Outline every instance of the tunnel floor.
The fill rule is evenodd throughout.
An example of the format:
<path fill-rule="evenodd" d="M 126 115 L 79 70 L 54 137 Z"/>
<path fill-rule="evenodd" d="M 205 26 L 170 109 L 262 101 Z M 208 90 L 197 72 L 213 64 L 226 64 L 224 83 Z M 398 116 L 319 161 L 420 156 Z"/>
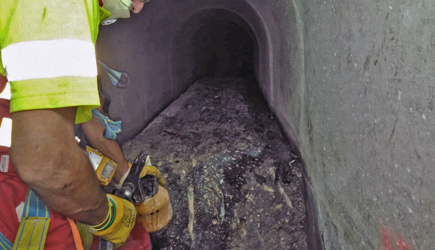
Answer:
<path fill-rule="evenodd" d="M 174 212 L 174 216 L 168 227 L 168 231 L 174 250 L 197 249 L 263 249 L 268 250 L 283 249 L 307 249 L 306 222 L 306 209 L 303 194 L 302 164 L 292 151 L 288 142 L 258 89 L 255 81 L 248 78 L 205 78 L 195 83 L 147 126 L 140 134 L 133 139 L 124 143 L 122 147 L 127 159 L 131 161 L 143 150 L 151 155 L 152 163 L 160 169 L 166 180 Z"/>

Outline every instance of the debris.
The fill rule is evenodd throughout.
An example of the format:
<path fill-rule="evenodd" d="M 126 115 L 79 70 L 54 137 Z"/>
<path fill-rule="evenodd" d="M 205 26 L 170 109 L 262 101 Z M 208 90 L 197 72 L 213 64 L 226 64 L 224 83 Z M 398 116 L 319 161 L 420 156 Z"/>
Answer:
<path fill-rule="evenodd" d="M 262 97 L 255 88 L 255 82 L 244 81 L 239 78 L 211 78 L 198 81 L 176 100 L 135 138 L 122 145 L 127 158 L 137 155 L 136 151 L 146 150 L 159 165 L 162 174 L 167 174 L 167 185 L 174 211 L 174 217 L 168 228 L 174 250 L 201 249 L 307 249 L 306 234 L 306 209 L 302 194 L 304 186 L 299 162 L 277 123 Z"/>

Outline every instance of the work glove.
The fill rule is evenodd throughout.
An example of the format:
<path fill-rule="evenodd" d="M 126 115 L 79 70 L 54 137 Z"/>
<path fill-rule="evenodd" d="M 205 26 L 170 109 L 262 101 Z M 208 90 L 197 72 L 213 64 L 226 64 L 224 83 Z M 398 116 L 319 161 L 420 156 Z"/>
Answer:
<path fill-rule="evenodd" d="M 137 212 L 133 204 L 130 202 L 110 194 L 106 194 L 109 202 L 109 211 L 108 215 L 101 225 L 91 226 L 88 225 L 88 228 L 94 235 L 99 236 L 108 241 L 114 243 L 114 249 L 121 247 L 125 242 L 129 236 L 135 224 L 136 216 Z"/>
<path fill-rule="evenodd" d="M 164 186 L 165 186 L 166 182 L 164 178 L 162 176 L 160 172 L 156 167 L 149 165 L 145 165 L 142 170 L 139 176 L 139 178 L 142 178 L 147 175 L 151 175 L 155 177 L 156 178 L 159 185 Z"/>
<path fill-rule="evenodd" d="M 139 173 L 139 178 L 142 178 L 147 175 L 151 175 L 155 177 L 159 185 L 164 186 L 165 186 L 166 182 L 165 180 L 158 169 L 151 164 L 150 156 L 147 156 L 147 158 L 144 166 L 140 174 Z M 116 189 L 120 189 L 122 186 L 125 180 L 129 174 L 130 170 L 126 172 L 118 184 L 115 185 Z M 132 165 L 130 162 L 129 162 L 128 163 L 130 169 Z"/>
<path fill-rule="evenodd" d="M 164 178 L 162 176 L 160 172 L 156 167 L 152 166 L 150 155 L 148 155 L 146 159 L 145 164 L 140 174 L 139 178 L 142 178 L 147 175 L 151 175 L 155 177 L 157 180 L 158 184 L 162 185 L 160 186 L 165 186 L 166 182 Z"/>

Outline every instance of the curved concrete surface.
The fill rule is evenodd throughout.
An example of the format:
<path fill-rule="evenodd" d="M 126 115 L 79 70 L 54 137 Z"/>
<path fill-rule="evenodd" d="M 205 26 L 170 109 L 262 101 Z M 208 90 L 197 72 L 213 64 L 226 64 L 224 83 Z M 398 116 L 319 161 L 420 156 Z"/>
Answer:
<path fill-rule="evenodd" d="M 125 125 L 125 129 L 120 138 L 120 143 L 141 131 L 151 118 L 187 89 L 191 84 L 202 75 L 195 67 L 202 64 L 203 58 L 194 58 L 192 42 L 203 43 L 208 41 L 195 38 L 195 34 L 202 25 L 223 22 L 233 23 L 246 31 L 250 36 L 258 54 L 255 55 L 256 73 L 265 89 L 271 89 L 270 40 L 264 22 L 254 8 L 246 1 L 188 1 L 181 3 L 173 1 L 155 1 L 148 4 L 147 8 L 140 13 L 127 20 L 119 20 L 113 25 L 101 28 L 97 49 L 98 57 L 109 66 L 128 73 L 132 79 L 142 79 L 138 82 L 131 82 L 134 87 L 124 90 L 116 89 L 109 85 L 106 76 L 102 74 L 105 87 L 109 93 L 113 93 L 112 97 L 114 104 L 111 109 L 111 114 L 115 117 L 121 117 Z M 125 109 L 134 108 L 135 112 L 126 113 Z"/>
<path fill-rule="evenodd" d="M 102 73 L 103 88 L 112 96 L 111 117 L 123 119 L 124 130 L 120 138 L 121 143 L 135 136 L 162 110 L 180 95 L 196 80 L 208 74 L 236 74 L 249 65 L 240 50 L 230 51 L 234 43 L 226 44 L 220 35 L 212 34 L 226 30 L 238 39 L 249 42 L 241 50 L 254 51 L 252 67 L 265 97 L 288 136 L 299 148 L 306 164 L 307 190 L 315 205 L 309 211 L 315 210 L 317 222 L 325 249 L 432 249 L 435 242 L 432 236 L 435 232 L 434 205 L 435 182 L 433 111 L 434 95 L 433 72 L 435 67 L 433 37 L 435 2 L 395 0 L 384 1 L 336 0 L 315 1 L 287 0 L 205 0 L 199 1 L 151 0 L 140 14 L 101 29 L 97 51 L 98 57 L 110 67 L 127 72 L 133 81 L 128 89 L 114 89 Z M 226 61 L 231 65 L 231 70 L 225 70 Z"/>

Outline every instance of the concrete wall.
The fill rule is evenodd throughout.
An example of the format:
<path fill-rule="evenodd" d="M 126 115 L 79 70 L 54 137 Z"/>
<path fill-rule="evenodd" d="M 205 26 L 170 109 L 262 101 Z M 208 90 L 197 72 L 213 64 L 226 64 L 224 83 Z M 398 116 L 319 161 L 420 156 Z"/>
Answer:
<path fill-rule="evenodd" d="M 261 81 L 270 84 L 269 63 L 269 40 L 266 33 L 263 21 L 255 8 L 246 1 L 230 1 L 209 0 L 199 2 L 194 0 L 186 1 L 163 0 L 149 2 L 139 15 L 132 15 L 131 19 L 118 20 L 115 24 L 100 28 L 99 40 L 97 44 L 97 57 L 111 67 L 128 73 L 133 81 L 128 89 L 117 89 L 110 85 L 107 77 L 101 69 L 102 80 L 104 89 L 110 93 L 113 103 L 109 113 L 116 118 L 122 118 L 125 128 L 120 138 L 121 143 L 139 132 L 150 122 L 153 117 L 188 88 L 199 77 L 196 59 L 192 56 L 194 35 L 205 22 L 211 23 L 222 21 L 227 21 L 235 23 L 245 29 L 247 34 L 253 36 L 253 41 L 261 53 L 257 59 L 269 67 L 257 67 L 257 73 Z M 268 18 L 273 18 L 270 12 Z"/>
<path fill-rule="evenodd" d="M 103 85 L 112 97 L 111 116 L 123 119 L 124 131 L 120 139 L 121 143 L 141 131 L 147 123 L 200 76 L 196 63 L 204 61 L 191 56 L 192 42 L 196 32 L 211 19 L 217 22 L 231 21 L 239 25 L 252 38 L 255 49 L 254 70 L 266 98 L 276 114 L 289 138 L 296 142 L 306 163 L 308 195 L 312 199 L 325 249 L 380 249 L 385 250 L 432 249 L 435 242 L 434 211 L 435 176 L 434 159 L 434 117 L 433 112 L 435 89 L 433 73 L 435 65 L 434 52 L 435 2 L 426 0 L 418 1 L 392 0 L 381 1 L 345 0 L 273 0 L 210 0 L 198 1 L 152 0 L 140 14 L 101 29 L 97 56 L 108 65 L 128 73 L 133 81 L 128 89 L 114 89 L 103 75 Z"/>
<path fill-rule="evenodd" d="M 327 1 L 303 1 L 306 102 L 299 108 L 306 111 L 306 116 L 299 119 L 301 126 L 306 125 L 308 131 L 299 136 L 318 206 L 319 218 L 326 249 L 409 249 L 434 249 L 434 216 L 435 186 L 434 143 L 435 135 L 433 110 L 435 89 L 434 78 L 434 20 L 435 1 L 356 1 Z M 389 248 L 388 244 L 395 245 L 399 242 L 400 247 Z"/>

